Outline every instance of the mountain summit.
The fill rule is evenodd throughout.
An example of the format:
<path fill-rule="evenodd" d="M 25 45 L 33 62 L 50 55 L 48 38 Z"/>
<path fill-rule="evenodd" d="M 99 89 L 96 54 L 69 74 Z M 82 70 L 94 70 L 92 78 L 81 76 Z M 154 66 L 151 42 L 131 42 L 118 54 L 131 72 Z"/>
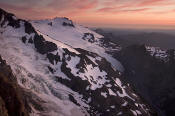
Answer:
<path fill-rule="evenodd" d="M 116 48 L 111 48 L 104 43 L 102 36 L 88 29 L 73 23 L 72 21 L 66 18 L 58 18 L 47 20 L 33 21 L 29 22 L 18 18 L 14 15 L 0 9 L 0 54 L 2 57 L 12 69 L 13 74 L 17 80 L 17 83 L 23 91 L 23 96 L 26 96 L 22 99 L 25 104 L 26 110 L 30 116 L 117 116 L 156 116 L 155 111 L 138 96 L 132 89 L 129 84 L 122 80 L 121 71 L 124 70 L 120 62 L 114 59 L 107 51 L 118 49 Z"/>

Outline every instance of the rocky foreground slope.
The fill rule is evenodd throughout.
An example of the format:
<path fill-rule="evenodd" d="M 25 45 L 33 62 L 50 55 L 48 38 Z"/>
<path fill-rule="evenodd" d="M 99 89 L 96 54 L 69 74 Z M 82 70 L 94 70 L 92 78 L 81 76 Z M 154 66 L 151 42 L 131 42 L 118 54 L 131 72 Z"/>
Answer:
<path fill-rule="evenodd" d="M 4 60 L 0 57 L 0 116 L 29 116 L 29 112 L 28 111 L 25 107 L 25 102 L 23 96 L 22 90 L 19 86 L 16 81 L 16 79 L 13 74 L 11 69 L 10 66 L 8 66 Z"/>
<path fill-rule="evenodd" d="M 19 19 L 15 16 L 1 9 L 0 10 L 0 53 L 3 58 L 12 69 L 12 71 L 19 86 L 23 89 L 22 96 L 26 96 L 24 98 L 25 104 L 23 104 L 24 108 L 28 111 L 30 116 L 114 116 L 118 115 L 125 116 L 156 116 L 156 114 L 152 108 L 147 104 L 137 95 L 135 93 L 129 85 L 123 81 L 119 71 L 121 68 L 121 64 L 105 52 L 107 47 L 101 46 L 103 45 L 99 35 L 87 29 L 73 24 L 73 22 L 65 18 L 56 19 L 52 22 L 44 23 L 44 27 L 42 28 L 42 23 L 36 21 L 31 23 L 24 20 Z M 48 28 L 53 29 L 46 26 L 57 27 L 48 32 Z M 78 39 L 79 44 L 75 44 L 76 39 Z M 8 110 L 7 105 L 5 104 L 6 109 Z M 16 107 L 11 104 L 10 107 Z M 0 105 L 4 107 L 4 103 Z M 64 35 L 59 33 L 64 32 Z M 13 91 L 15 95 L 17 92 Z M 46 28 L 47 30 L 41 30 Z M 7 101 L 3 99 L 5 103 Z M 41 24 L 37 25 L 37 23 Z"/>

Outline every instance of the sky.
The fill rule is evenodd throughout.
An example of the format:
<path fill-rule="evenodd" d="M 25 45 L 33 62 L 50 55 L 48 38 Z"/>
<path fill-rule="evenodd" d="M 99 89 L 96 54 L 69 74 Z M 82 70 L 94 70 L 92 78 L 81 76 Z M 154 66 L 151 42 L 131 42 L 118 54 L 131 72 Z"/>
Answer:
<path fill-rule="evenodd" d="M 123 27 L 140 28 L 145 27 L 145 28 L 149 27 L 156 28 L 175 28 L 175 0 L 0 0 L 0 7 L 10 12 L 14 13 L 17 17 L 25 19 L 35 20 L 42 19 L 58 17 L 67 17 L 71 19 L 75 22 L 87 26 L 92 27 Z"/>

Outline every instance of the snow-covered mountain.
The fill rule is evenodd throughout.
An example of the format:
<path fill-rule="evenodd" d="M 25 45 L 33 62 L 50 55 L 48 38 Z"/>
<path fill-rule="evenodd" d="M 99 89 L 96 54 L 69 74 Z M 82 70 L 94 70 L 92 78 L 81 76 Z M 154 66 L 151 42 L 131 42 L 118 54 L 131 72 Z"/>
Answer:
<path fill-rule="evenodd" d="M 122 71 L 124 70 L 122 66 L 119 62 L 106 52 L 107 51 L 116 50 L 120 49 L 116 46 L 115 48 L 111 48 L 112 46 L 113 45 L 107 46 L 106 47 L 103 43 L 103 36 L 100 35 L 92 31 L 87 28 L 85 28 L 82 26 L 75 24 L 70 20 L 67 18 L 56 18 L 52 19 L 35 21 L 31 21 L 32 24 L 37 31 L 41 33 L 40 34 L 47 36 L 57 41 L 59 41 L 74 48 L 82 48 L 82 49 L 96 53 L 97 53 L 101 56 L 107 59 L 107 61 L 111 63 L 117 70 Z"/>
<path fill-rule="evenodd" d="M 88 29 L 73 23 L 73 22 L 66 18 L 57 18 L 48 20 L 32 21 L 30 23 L 24 20 L 19 19 L 15 16 L 1 9 L 0 10 L 0 54 L 5 61 L 10 65 L 19 85 L 27 94 L 26 100 L 31 109 L 29 112 L 31 116 L 114 116 L 118 115 L 125 116 L 155 116 L 154 112 L 132 89 L 129 84 L 125 83 L 122 78 L 121 73 L 123 70 L 122 64 L 107 53 L 107 50 L 118 49 L 118 47 L 111 47 L 103 43 L 102 36 Z"/>
<path fill-rule="evenodd" d="M 169 60 L 170 56 L 170 55 L 174 55 L 175 56 L 175 54 L 174 50 L 172 49 L 167 50 L 159 48 L 160 47 L 146 46 L 145 47 L 146 49 L 150 54 L 152 56 L 165 62 L 168 62 L 170 59 Z M 175 57 L 174 57 L 173 59 L 175 59 Z"/>

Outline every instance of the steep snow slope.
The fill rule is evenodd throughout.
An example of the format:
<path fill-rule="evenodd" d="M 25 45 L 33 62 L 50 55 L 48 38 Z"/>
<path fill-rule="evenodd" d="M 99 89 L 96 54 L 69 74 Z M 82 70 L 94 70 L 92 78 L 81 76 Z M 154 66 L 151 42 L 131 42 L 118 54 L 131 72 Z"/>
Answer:
<path fill-rule="evenodd" d="M 75 48 L 81 48 L 98 54 L 103 57 L 105 57 L 117 70 L 122 71 L 124 70 L 123 67 L 120 62 L 115 59 L 110 55 L 106 53 L 106 48 L 105 50 L 104 46 L 101 46 L 101 42 L 100 38 L 102 38 L 104 37 L 88 29 L 73 23 L 73 22 L 66 18 L 53 18 L 55 19 L 41 20 L 35 21 L 31 21 L 32 25 L 34 26 L 36 30 L 40 31 L 41 33 L 46 35 L 52 38 L 53 39 L 60 41 L 71 46 Z M 69 23 L 73 24 L 70 26 L 68 25 L 64 25 L 64 23 Z"/>
<path fill-rule="evenodd" d="M 30 44 L 27 46 L 21 42 L 19 38 L 23 37 L 20 35 L 24 34 L 24 31 L 16 31 L 12 32 L 11 29 L 13 28 L 9 27 L 8 26 L 1 37 L 0 48 L 0 53 L 7 61 L 12 68 L 18 80 L 18 82 L 22 87 L 32 91 L 45 101 L 49 102 L 48 103 L 44 103 L 44 107 L 51 111 L 49 113 L 45 112 L 45 115 L 49 115 L 57 116 L 58 112 L 63 115 L 68 116 L 82 114 L 79 116 L 83 115 L 79 110 L 74 104 L 70 102 L 66 95 L 67 95 L 67 92 L 74 93 L 75 95 L 77 94 L 73 92 L 66 87 L 63 86 L 58 83 L 55 83 L 54 78 L 52 78 L 51 74 L 49 74 L 48 66 L 52 65 L 49 62 L 45 61 L 45 56 L 39 55 L 39 54 L 35 52 L 34 46 L 30 45 Z M 51 92 L 57 93 L 57 95 L 63 98 L 61 100 L 53 95 Z M 58 72 L 59 76 L 63 75 L 63 78 L 66 78 L 66 76 L 58 70 Z M 32 112 L 33 116 L 37 116 L 37 112 Z M 74 111 L 79 111 L 75 113 L 71 113 Z M 33 35 L 28 35 L 29 37 Z M 53 88 L 55 90 L 50 90 Z M 61 95 L 60 93 L 61 90 Z"/>
<path fill-rule="evenodd" d="M 27 101 L 31 108 L 31 116 L 89 116 L 109 116 L 120 115 L 135 116 L 139 115 L 144 116 L 151 116 L 152 109 L 140 99 L 140 97 L 135 94 L 127 83 L 123 83 L 121 79 L 120 73 L 112 68 L 111 64 L 102 57 L 95 53 L 87 51 L 81 48 L 77 48 L 75 49 L 69 45 L 63 43 L 46 35 L 42 31 L 37 31 L 33 28 L 31 24 L 26 21 L 17 18 L 13 15 L 6 12 L 0 9 L 0 32 L 1 30 L 0 39 L 0 53 L 2 56 L 12 68 L 13 72 L 17 79 L 19 84 L 25 91 L 29 93 L 29 97 Z M 74 25 L 69 21 L 63 25 L 70 26 L 74 29 Z M 75 39 L 73 35 L 72 39 Z"/>

